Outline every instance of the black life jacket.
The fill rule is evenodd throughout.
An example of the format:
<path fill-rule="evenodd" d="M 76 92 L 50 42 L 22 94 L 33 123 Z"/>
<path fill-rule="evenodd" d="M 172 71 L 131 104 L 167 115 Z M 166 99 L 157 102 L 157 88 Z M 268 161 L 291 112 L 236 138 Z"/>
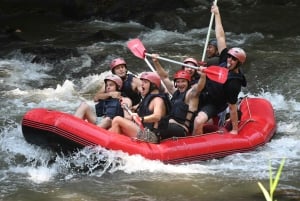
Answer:
<path fill-rule="evenodd" d="M 107 98 L 109 99 L 101 100 L 95 105 L 96 113 L 96 114 L 98 117 L 102 116 L 106 116 L 111 118 L 111 119 L 115 117 L 116 116 L 124 116 L 124 112 L 121 106 L 119 99 L 113 98 Z"/>
<path fill-rule="evenodd" d="M 123 80 L 123 85 L 121 90 L 122 92 L 122 96 L 127 97 L 129 97 L 131 100 L 133 105 L 135 105 L 139 103 L 141 99 L 141 95 L 138 93 L 132 90 L 132 83 L 134 75 L 130 74 L 127 74 L 127 79 L 125 80 Z"/>
<path fill-rule="evenodd" d="M 220 58 L 220 56 L 214 56 L 212 57 L 207 59 L 207 67 L 215 65 L 213 66 L 219 66 Z"/>
<path fill-rule="evenodd" d="M 145 95 L 147 96 L 143 98 L 137 109 L 137 112 L 140 117 L 145 117 L 143 116 L 151 115 L 153 112 L 149 110 L 149 105 L 152 99 L 156 97 L 159 97 L 163 99 L 166 107 L 166 114 L 167 114 L 171 111 L 172 107 L 172 104 L 169 98 L 169 95 L 165 93 L 161 94 L 151 94 Z M 144 126 L 150 129 L 150 130 L 157 129 L 164 129 L 168 122 L 168 118 L 166 117 L 165 117 L 160 120 L 158 128 L 154 128 L 154 123 L 144 123 Z"/>
<path fill-rule="evenodd" d="M 207 94 L 209 100 L 213 102 L 220 110 L 225 109 L 227 106 L 226 98 L 225 93 L 223 88 L 223 84 L 213 81 L 208 78 L 207 79 L 205 88 L 203 92 Z M 229 80 L 236 79 L 240 81 L 241 85 L 245 87 L 247 83 L 245 77 L 241 71 L 238 72 L 240 73 L 234 73 L 236 72 L 229 71 L 226 83 Z"/>
<path fill-rule="evenodd" d="M 191 132 L 192 127 L 192 123 L 195 117 L 195 112 L 189 111 L 189 105 L 188 105 L 184 102 L 186 95 L 187 91 L 180 93 L 179 90 L 176 90 L 173 94 L 171 101 L 173 105 L 172 104 L 172 109 L 170 113 L 170 118 L 181 124 L 184 124 Z M 192 113 L 192 118 L 188 119 L 187 117 L 188 113 Z"/>

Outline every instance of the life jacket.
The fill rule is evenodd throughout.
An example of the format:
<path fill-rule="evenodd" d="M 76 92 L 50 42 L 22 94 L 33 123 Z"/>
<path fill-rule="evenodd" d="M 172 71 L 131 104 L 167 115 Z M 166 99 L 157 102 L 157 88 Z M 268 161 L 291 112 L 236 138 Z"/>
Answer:
<path fill-rule="evenodd" d="M 207 67 L 215 65 L 213 66 L 219 66 L 220 58 L 220 56 L 214 56 L 210 58 L 208 58 L 206 63 L 208 64 L 206 65 Z"/>
<path fill-rule="evenodd" d="M 224 110 L 227 106 L 226 97 L 223 88 L 223 84 L 213 81 L 208 78 L 207 79 L 205 89 L 202 91 L 207 95 L 209 100 L 213 102 L 220 110 Z M 229 71 L 226 83 L 229 80 L 236 79 L 240 81 L 241 85 L 245 87 L 247 84 L 245 77 L 241 71 L 238 72 L 240 73 L 234 73 L 236 72 Z"/>
<path fill-rule="evenodd" d="M 191 133 L 193 121 L 195 117 L 195 112 L 189 111 L 189 105 L 184 102 L 186 95 L 187 91 L 180 93 L 179 90 L 176 90 L 173 94 L 171 101 L 173 105 L 172 104 L 172 109 L 170 113 L 170 118 L 175 120 L 177 122 L 186 126 Z M 192 117 L 188 119 L 187 117 L 188 113 L 192 113 Z"/>
<path fill-rule="evenodd" d="M 131 100 L 133 105 L 135 105 L 139 103 L 141 99 L 141 95 L 135 91 L 132 90 L 132 80 L 133 82 L 134 75 L 130 74 L 127 74 L 127 79 L 125 80 L 123 80 L 123 85 L 121 90 L 122 92 L 122 96 L 127 97 L 129 97 Z"/>
<path fill-rule="evenodd" d="M 166 114 L 167 114 L 171 111 L 172 105 L 172 104 L 169 98 L 169 95 L 165 93 L 161 94 L 151 94 L 145 95 L 147 96 L 143 98 L 137 109 L 137 112 L 140 117 L 145 117 L 143 116 L 151 115 L 153 112 L 149 110 L 149 105 L 152 99 L 156 97 L 159 97 L 163 99 L 166 107 Z M 168 118 L 167 117 L 163 117 L 159 122 L 159 124 L 158 128 L 154 128 L 154 123 L 144 123 L 144 126 L 150 129 L 151 130 L 159 129 L 159 130 L 163 129 L 167 126 L 168 120 Z"/>
<path fill-rule="evenodd" d="M 102 116 L 106 116 L 111 118 L 111 119 L 115 117 L 116 116 L 124 116 L 124 112 L 121 106 L 119 99 L 113 98 L 107 98 L 109 99 L 101 100 L 95 105 L 96 113 L 96 114 L 98 117 Z"/>

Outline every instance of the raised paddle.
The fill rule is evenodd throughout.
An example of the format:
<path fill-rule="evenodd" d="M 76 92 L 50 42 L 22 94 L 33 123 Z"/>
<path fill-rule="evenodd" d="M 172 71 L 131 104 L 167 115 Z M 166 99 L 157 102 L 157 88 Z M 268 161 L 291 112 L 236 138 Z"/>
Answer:
<path fill-rule="evenodd" d="M 212 25 L 214 17 L 214 13 L 212 13 L 211 16 L 209 26 L 207 35 L 206 40 L 204 47 L 203 53 L 202 56 L 202 60 L 200 61 L 204 61 L 205 57 L 208 44 L 210 36 Z M 217 4 L 217 0 L 215 0 L 214 3 L 215 6 Z"/>
<path fill-rule="evenodd" d="M 146 51 L 142 43 L 139 39 L 133 39 L 128 42 L 127 45 L 132 52 L 133 52 L 133 54 L 140 58 L 142 58 L 153 72 L 157 73 L 156 71 L 149 61 L 145 56 L 141 57 L 140 55 L 145 55 Z M 168 90 L 166 86 L 162 80 L 161 79 L 161 83 L 162 85 L 165 89 L 169 95 L 170 99 L 172 97 L 171 93 Z M 140 46 L 141 44 L 143 47 L 142 49 Z M 138 52 L 141 51 L 143 52 Z"/>
<path fill-rule="evenodd" d="M 146 130 L 145 129 L 142 122 L 141 121 L 140 117 L 136 115 L 133 115 L 133 113 L 130 109 L 125 103 L 123 106 L 125 110 L 129 113 L 130 117 L 131 115 L 135 123 L 139 126 L 142 131 Z"/>
<path fill-rule="evenodd" d="M 227 69 L 223 67 L 215 66 L 211 66 L 203 70 L 204 73 L 206 73 L 208 78 L 214 81 L 222 84 L 226 82 L 228 73 L 228 69 Z M 136 38 L 129 41 L 127 44 L 128 47 L 134 55 L 142 59 L 143 59 L 147 62 L 146 56 L 151 56 L 151 54 L 147 53 L 146 54 L 146 50 L 143 44 L 140 40 L 141 39 Z M 156 58 L 179 65 L 190 67 L 188 68 L 198 69 L 198 67 L 190 65 L 180 62 L 172 60 L 167 58 L 161 57 L 160 56 Z"/>

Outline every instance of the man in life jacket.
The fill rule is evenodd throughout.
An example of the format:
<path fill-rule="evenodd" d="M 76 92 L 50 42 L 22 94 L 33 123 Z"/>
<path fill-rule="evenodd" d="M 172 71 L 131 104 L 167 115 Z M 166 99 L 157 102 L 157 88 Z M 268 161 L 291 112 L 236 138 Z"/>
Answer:
<path fill-rule="evenodd" d="M 135 123 L 134 121 L 118 116 L 113 119 L 112 126 L 110 131 L 139 139 L 145 141 L 155 143 L 159 143 L 159 137 L 156 135 L 159 133 L 163 118 L 169 111 L 168 106 L 168 96 L 161 87 L 161 82 L 160 78 L 157 73 L 151 72 L 144 72 L 140 75 L 141 85 L 141 89 L 142 100 L 137 109 L 137 113 L 132 113 L 133 119 L 138 118 L 145 128 L 144 132 L 140 126 Z"/>
<path fill-rule="evenodd" d="M 205 85 L 199 85 L 197 84 L 191 85 L 191 74 L 185 70 L 181 70 L 177 71 L 174 75 L 173 82 L 169 78 L 168 74 L 161 65 L 158 60 L 159 54 L 152 54 L 152 59 L 157 72 L 167 88 L 170 93 L 172 93 L 171 104 L 172 102 L 172 108 L 169 114 L 169 118 L 168 125 L 165 130 L 162 131 L 160 135 L 162 140 L 163 139 L 174 137 L 184 137 L 191 134 L 193 129 L 193 124 L 195 115 L 197 114 L 199 98 L 199 95 Z"/>
<path fill-rule="evenodd" d="M 104 80 L 105 84 L 105 93 L 108 94 L 109 98 L 103 100 L 99 100 L 99 101 L 96 105 L 92 107 L 88 104 L 86 102 L 82 102 L 80 106 L 77 109 L 74 115 L 79 118 L 86 120 L 91 123 L 93 123 L 100 127 L 107 129 L 111 127 L 112 120 L 115 116 L 119 116 L 127 118 L 131 118 L 129 114 L 122 109 L 121 103 L 129 106 L 133 105 L 130 99 L 126 97 L 121 97 L 113 98 L 115 92 L 120 92 L 123 83 L 120 77 L 116 75 L 107 75 Z M 95 110 L 92 108 L 95 107 Z"/>
<path fill-rule="evenodd" d="M 218 65 L 220 60 L 217 44 L 217 40 L 216 39 L 212 39 L 208 42 L 207 51 L 206 49 L 206 54 L 207 60 L 206 58 L 205 66 L 209 67 L 210 66 L 214 65 Z"/>
<path fill-rule="evenodd" d="M 194 121 L 194 130 L 193 134 L 196 135 L 203 134 L 203 126 L 206 121 L 211 118 L 223 111 L 228 107 L 230 115 L 230 119 L 232 126 L 231 134 L 238 134 L 238 108 L 237 104 L 238 100 L 238 96 L 241 90 L 241 87 L 245 87 L 247 83 L 245 77 L 241 71 L 240 66 L 245 62 L 246 58 L 246 54 L 244 50 L 240 48 L 236 47 L 229 49 L 227 47 L 225 37 L 225 33 L 222 25 L 221 18 L 218 6 L 213 5 L 211 11 L 215 16 L 215 29 L 217 41 L 218 49 L 220 53 L 220 61 L 219 66 L 226 67 L 229 71 L 227 81 L 223 84 L 217 83 L 207 78 L 206 78 L 205 74 L 201 75 L 202 81 L 205 82 L 205 87 L 203 91 L 200 96 L 199 103 L 199 112 L 197 116 Z"/>
<path fill-rule="evenodd" d="M 122 79 L 123 83 L 120 93 L 115 93 L 113 97 L 116 98 L 122 95 L 122 96 L 127 97 L 131 99 L 133 105 L 137 105 L 140 101 L 141 100 L 141 96 L 138 90 L 138 89 L 141 84 L 140 80 L 132 74 L 128 73 L 127 65 L 124 59 L 122 58 L 116 58 L 111 61 L 110 66 L 111 73 L 118 76 Z M 95 103 L 96 101 L 105 99 L 110 97 L 105 93 L 105 90 L 103 86 L 96 94 L 94 98 Z"/>

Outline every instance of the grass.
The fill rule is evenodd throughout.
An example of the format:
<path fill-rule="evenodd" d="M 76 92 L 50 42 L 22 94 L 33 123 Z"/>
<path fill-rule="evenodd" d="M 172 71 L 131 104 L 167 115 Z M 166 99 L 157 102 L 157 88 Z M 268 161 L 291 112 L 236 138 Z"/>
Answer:
<path fill-rule="evenodd" d="M 270 188 L 270 192 L 267 191 L 265 187 L 260 183 L 262 182 L 258 182 L 258 184 L 263 193 L 265 197 L 266 201 L 273 201 L 274 197 L 274 193 L 278 184 L 283 167 L 285 162 L 285 158 L 283 159 L 282 160 L 280 166 L 275 177 L 275 179 L 273 179 L 273 175 L 272 171 L 271 160 L 269 163 L 269 168 Z"/>

